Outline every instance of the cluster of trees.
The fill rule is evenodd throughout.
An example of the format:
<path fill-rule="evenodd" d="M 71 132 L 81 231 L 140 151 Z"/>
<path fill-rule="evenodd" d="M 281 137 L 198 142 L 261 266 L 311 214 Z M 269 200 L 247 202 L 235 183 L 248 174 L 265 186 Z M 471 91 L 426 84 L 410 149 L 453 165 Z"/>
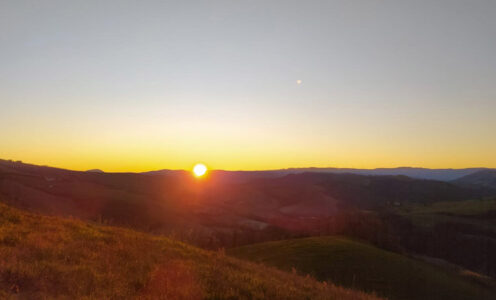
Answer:
<path fill-rule="evenodd" d="M 414 226 L 410 221 L 397 216 L 393 216 L 385 219 L 387 226 L 392 229 L 394 236 L 396 236 L 399 244 L 402 248 L 415 253 L 433 257 L 440 258 L 477 272 L 494 277 L 496 276 L 496 234 L 492 231 L 480 228 L 467 223 L 455 222 L 441 222 L 435 225 L 431 228 Z"/>

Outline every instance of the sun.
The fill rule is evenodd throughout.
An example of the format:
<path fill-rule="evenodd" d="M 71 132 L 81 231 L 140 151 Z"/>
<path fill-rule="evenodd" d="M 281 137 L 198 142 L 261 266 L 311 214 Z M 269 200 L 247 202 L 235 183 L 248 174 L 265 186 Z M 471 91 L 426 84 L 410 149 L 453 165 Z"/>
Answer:
<path fill-rule="evenodd" d="M 204 164 L 198 163 L 200 164 L 196 164 L 193 169 L 193 172 L 196 177 L 201 177 L 207 172 L 207 168 Z"/>

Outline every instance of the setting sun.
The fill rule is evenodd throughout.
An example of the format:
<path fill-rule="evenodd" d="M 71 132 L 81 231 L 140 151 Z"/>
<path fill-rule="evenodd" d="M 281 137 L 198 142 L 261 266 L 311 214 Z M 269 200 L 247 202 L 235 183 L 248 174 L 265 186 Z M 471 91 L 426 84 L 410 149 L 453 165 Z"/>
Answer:
<path fill-rule="evenodd" d="M 196 164 L 193 169 L 193 172 L 196 177 L 200 177 L 204 175 L 206 173 L 207 169 L 207 167 L 203 164 Z"/>

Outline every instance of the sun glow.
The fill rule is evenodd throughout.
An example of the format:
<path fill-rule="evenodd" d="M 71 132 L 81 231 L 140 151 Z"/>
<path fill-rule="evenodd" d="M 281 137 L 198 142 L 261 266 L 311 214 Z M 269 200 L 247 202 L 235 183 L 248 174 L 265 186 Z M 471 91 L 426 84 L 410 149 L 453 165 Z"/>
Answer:
<path fill-rule="evenodd" d="M 198 163 L 200 164 L 196 164 L 193 169 L 193 172 L 196 177 L 201 177 L 207 172 L 207 168 L 204 164 Z"/>

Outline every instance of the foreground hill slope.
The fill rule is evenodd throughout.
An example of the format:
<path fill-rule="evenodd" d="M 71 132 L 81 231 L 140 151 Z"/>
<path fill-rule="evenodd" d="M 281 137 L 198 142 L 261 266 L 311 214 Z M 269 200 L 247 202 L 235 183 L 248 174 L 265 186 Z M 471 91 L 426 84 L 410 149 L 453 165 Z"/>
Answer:
<path fill-rule="evenodd" d="M 315 237 L 310 238 L 287 240 L 250 245 L 229 250 L 229 254 L 237 257 L 259 262 L 285 270 L 296 269 L 299 273 L 312 275 L 321 280 L 330 280 L 341 285 L 367 291 L 374 291 L 379 295 L 392 299 L 496 299 L 496 293 L 491 279 L 476 282 L 475 278 L 461 275 L 424 262 L 394 253 L 382 250 L 367 244 L 341 237 Z"/>
<path fill-rule="evenodd" d="M 221 252 L 204 251 L 167 238 L 152 236 L 120 228 L 94 225 L 75 220 L 44 216 L 24 212 L 0 203 L 0 299 L 191 299 L 378 299 L 372 296 L 324 283 L 308 278 L 228 257 Z"/>

